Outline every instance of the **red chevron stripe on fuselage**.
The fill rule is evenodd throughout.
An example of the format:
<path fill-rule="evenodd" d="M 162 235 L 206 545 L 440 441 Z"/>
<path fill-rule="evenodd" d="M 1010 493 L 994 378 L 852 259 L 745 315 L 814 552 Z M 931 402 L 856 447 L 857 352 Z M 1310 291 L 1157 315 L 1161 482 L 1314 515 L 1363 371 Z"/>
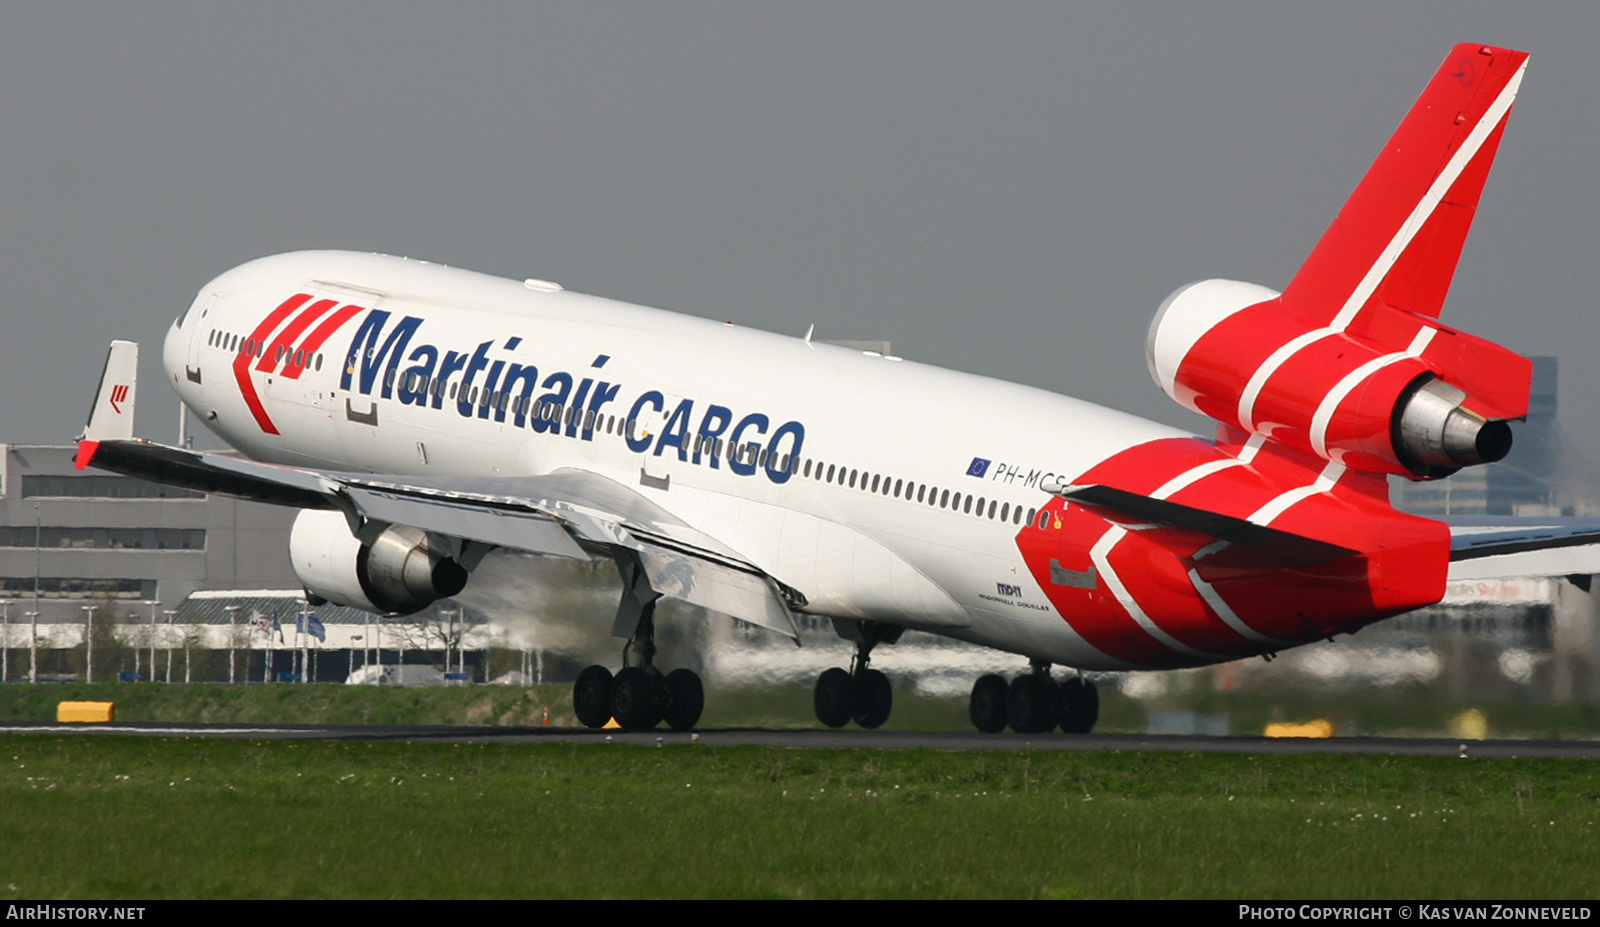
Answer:
<path fill-rule="evenodd" d="M 1058 498 L 1048 503 L 1045 527 L 1027 526 L 1015 538 L 1032 574 L 1063 618 L 1085 641 L 1115 659 L 1155 669 L 1199 665 L 1274 651 L 1337 633 L 1349 633 L 1374 621 L 1435 602 L 1442 596 L 1448 563 L 1449 533 L 1442 523 L 1396 511 L 1388 505 L 1386 482 L 1266 443 L 1169 439 L 1138 445 L 1107 459 L 1072 482 L 1107 486 L 1276 528 L 1359 551 L 1357 555 L 1323 564 L 1294 567 L 1190 529 L 1114 517 Z"/>
<path fill-rule="evenodd" d="M 250 374 L 250 363 L 259 357 L 254 370 L 270 374 L 274 372 L 288 379 L 298 379 L 305 369 L 305 361 L 313 355 L 337 329 L 367 307 L 348 303 L 327 315 L 339 302 L 335 299 L 321 299 L 302 309 L 313 298 L 311 294 L 297 293 L 280 304 L 257 325 L 233 361 L 233 372 L 242 397 L 253 418 L 264 433 L 275 435 L 280 433 L 266 411 Z M 297 348 L 295 340 L 318 319 L 323 320 Z M 293 319 L 285 326 L 283 321 L 292 315 Z M 298 351 L 301 363 L 294 362 Z"/>

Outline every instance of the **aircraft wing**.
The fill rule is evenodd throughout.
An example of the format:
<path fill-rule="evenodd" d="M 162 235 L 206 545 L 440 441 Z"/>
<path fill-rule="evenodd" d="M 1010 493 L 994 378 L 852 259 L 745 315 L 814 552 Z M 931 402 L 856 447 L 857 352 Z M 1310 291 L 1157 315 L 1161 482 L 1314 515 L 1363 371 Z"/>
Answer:
<path fill-rule="evenodd" d="M 591 553 L 636 556 L 653 591 L 798 638 L 789 604 L 801 596 L 714 538 L 694 528 L 630 488 L 593 472 L 567 469 L 543 476 L 445 479 L 323 471 L 259 463 L 228 454 L 195 451 L 136 439 L 83 440 L 78 463 L 168 484 L 272 504 L 341 511 L 358 537 L 395 523 L 490 546 L 586 560 Z"/>
<path fill-rule="evenodd" d="M 1535 576 L 1588 575 L 1600 573 L 1600 518 L 1472 518 L 1468 519 L 1447 519 L 1452 531 L 1452 548 L 1449 575 L 1450 580 L 1484 579 Z"/>

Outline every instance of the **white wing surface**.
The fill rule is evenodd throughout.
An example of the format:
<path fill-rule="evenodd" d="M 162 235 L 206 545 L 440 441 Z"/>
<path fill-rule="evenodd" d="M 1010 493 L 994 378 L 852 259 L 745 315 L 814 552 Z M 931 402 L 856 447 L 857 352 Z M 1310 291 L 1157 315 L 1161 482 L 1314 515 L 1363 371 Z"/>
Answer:
<path fill-rule="evenodd" d="M 637 493 L 605 477 L 572 469 L 533 477 L 427 479 L 314 470 L 259 463 L 226 454 L 193 451 L 137 440 L 107 440 L 98 443 L 91 460 L 94 467 L 161 482 L 266 503 L 342 511 L 356 536 L 368 536 L 394 523 L 485 545 L 579 559 L 628 551 L 637 556 L 655 593 L 694 604 L 798 639 L 789 603 L 801 604 L 801 596 L 715 539 L 689 525 Z"/>

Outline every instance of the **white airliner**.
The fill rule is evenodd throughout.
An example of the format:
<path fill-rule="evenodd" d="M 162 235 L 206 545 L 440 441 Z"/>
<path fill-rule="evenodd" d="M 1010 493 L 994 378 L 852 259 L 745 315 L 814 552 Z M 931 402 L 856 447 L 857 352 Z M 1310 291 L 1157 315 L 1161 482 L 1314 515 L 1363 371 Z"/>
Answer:
<path fill-rule="evenodd" d="M 311 598 L 404 615 L 462 590 L 484 554 L 495 547 L 617 562 L 624 586 L 612 633 L 631 641 L 622 669 L 586 668 L 574 692 L 583 723 L 692 728 L 701 713 L 701 681 L 687 669 L 664 673 L 654 665 L 654 603 L 666 595 L 791 636 L 796 612 L 827 617 L 858 647 L 851 669 L 829 669 L 816 683 L 816 715 L 827 725 L 881 726 L 891 713 L 891 684 L 868 658 L 908 627 L 1014 652 L 1033 666 L 1012 680 L 986 675 L 972 689 L 971 719 L 981 729 L 1089 731 L 1099 710 L 1095 687 L 1076 674 L 1052 681 L 1052 664 L 1086 671 L 1187 667 L 1276 652 L 1439 601 L 1453 560 L 1594 540 L 1579 530 L 1533 543 L 1525 533 L 1485 532 L 1454 542 L 1447 525 L 1391 508 L 1386 476 L 1433 479 L 1507 454 L 1511 421 L 1525 416 L 1531 367 L 1525 358 L 1436 321 L 1527 58 L 1524 53 L 1469 44 L 1455 48 L 1285 292 L 1217 279 L 1180 288 L 1159 308 L 1148 339 L 1149 369 L 1168 395 L 1220 423 L 1209 440 L 1041 390 L 881 355 L 597 298 L 539 280 L 511 281 L 395 256 L 334 252 L 292 253 L 253 261 L 212 280 L 167 332 L 163 365 L 182 402 L 240 454 L 202 453 L 133 438 L 137 344 L 114 342 L 77 463 L 203 490 L 299 507 L 290 557 Z"/>

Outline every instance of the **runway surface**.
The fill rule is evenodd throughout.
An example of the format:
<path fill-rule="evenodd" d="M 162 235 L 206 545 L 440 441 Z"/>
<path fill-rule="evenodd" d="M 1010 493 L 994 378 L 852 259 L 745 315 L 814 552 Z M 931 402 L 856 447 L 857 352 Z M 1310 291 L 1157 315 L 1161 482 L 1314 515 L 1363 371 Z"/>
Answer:
<path fill-rule="evenodd" d="M 750 745 L 789 748 L 861 749 L 1153 751 L 1279 754 L 1386 754 L 1482 758 L 1537 757 L 1600 759 L 1600 741 L 1491 740 L 1477 741 L 1419 738 L 1330 738 L 1326 739 L 1113 734 L 1091 735 L 1040 735 L 842 730 L 709 729 L 696 732 L 597 730 L 553 727 L 505 728 L 438 726 L 344 726 L 131 723 L 96 724 L 15 723 L 0 725 L 0 734 L 51 734 L 264 739 L 498 743 L 558 742 L 649 746 L 697 743 L 705 745 Z"/>

